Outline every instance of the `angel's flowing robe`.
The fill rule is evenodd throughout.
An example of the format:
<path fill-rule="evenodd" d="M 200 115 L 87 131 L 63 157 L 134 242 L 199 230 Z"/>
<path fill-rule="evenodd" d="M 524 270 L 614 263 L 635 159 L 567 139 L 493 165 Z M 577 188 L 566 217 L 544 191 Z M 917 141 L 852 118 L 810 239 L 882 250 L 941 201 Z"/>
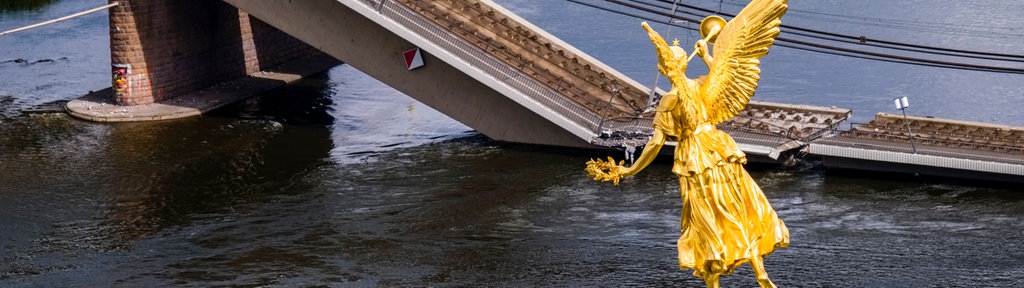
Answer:
<path fill-rule="evenodd" d="M 706 107 L 693 107 L 696 103 L 689 101 L 683 96 L 674 101 L 662 101 L 654 120 L 654 127 L 666 135 L 667 141 L 678 141 L 674 154 L 674 165 L 672 170 L 680 179 L 680 190 L 682 201 L 681 236 L 678 242 L 679 262 L 682 269 L 694 268 L 694 276 L 702 277 L 714 274 L 730 274 L 737 267 L 755 257 L 763 257 L 773 252 L 775 248 L 789 246 L 789 231 L 769 203 L 762 191 L 743 167 L 747 160 L 745 155 L 730 136 L 709 123 L 698 123 L 693 121 L 695 114 Z"/>

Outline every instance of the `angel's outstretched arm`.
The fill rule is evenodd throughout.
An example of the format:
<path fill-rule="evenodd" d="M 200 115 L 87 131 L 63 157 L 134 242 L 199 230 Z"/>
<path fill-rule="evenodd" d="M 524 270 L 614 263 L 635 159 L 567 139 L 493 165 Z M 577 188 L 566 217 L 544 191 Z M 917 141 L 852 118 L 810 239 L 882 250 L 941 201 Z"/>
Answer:
<path fill-rule="evenodd" d="M 646 167 L 655 159 L 659 152 L 665 141 L 665 137 L 662 131 L 656 130 L 654 134 L 645 147 L 639 159 L 634 164 L 627 168 L 622 166 L 624 161 L 616 163 L 614 159 L 609 156 L 607 162 L 600 159 L 588 161 L 585 171 L 596 180 L 607 182 L 613 182 L 614 185 L 618 185 L 619 181 L 624 177 L 634 175 Z"/>
<path fill-rule="evenodd" d="M 706 40 L 700 39 L 695 44 L 695 52 L 700 56 L 703 61 L 709 68 L 713 67 L 714 59 L 709 50 L 707 44 Z"/>
<path fill-rule="evenodd" d="M 652 137 L 645 146 L 640 157 L 629 167 L 623 170 L 622 171 L 622 176 L 629 176 L 634 175 L 653 162 L 660 150 L 663 146 L 666 138 L 664 134 L 660 129 L 656 129 Z"/>

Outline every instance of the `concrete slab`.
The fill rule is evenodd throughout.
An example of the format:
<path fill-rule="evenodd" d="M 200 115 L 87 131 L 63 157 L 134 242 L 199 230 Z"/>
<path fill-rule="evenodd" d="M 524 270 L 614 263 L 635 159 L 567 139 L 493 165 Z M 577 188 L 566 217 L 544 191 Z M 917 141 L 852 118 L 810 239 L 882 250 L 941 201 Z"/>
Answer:
<path fill-rule="evenodd" d="M 216 85 L 191 93 L 157 103 L 129 106 L 117 106 L 114 102 L 110 88 L 90 93 L 67 103 L 67 112 L 74 117 L 97 122 L 130 122 L 164 120 L 197 116 L 220 107 L 293 82 L 316 73 L 322 72 L 342 63 L 328 55 L 316 55 L 297 60 L 263 71 Z"/>

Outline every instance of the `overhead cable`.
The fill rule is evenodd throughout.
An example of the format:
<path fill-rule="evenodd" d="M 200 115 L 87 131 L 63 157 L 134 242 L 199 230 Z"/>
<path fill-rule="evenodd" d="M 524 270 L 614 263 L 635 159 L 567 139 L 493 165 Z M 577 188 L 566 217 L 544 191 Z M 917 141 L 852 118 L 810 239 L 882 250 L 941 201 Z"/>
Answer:
<path fill-rule="evenodd" d="M 834 52 L 829 54 L 875 60 L 888 60 L 887 62 L 967 70 L 1003 73 L 1024 74 L 1024 69 L 1018 68 L 983 65 L 976 64 L 936 60 L 904 56 L 845 48 L 782 37 L 778 37 L 777 41 L 790 43 L 794 45 L 786 45 L 776 44 L 782 47 L 792 48 L 822 53 L 829 51 Z M 698 19 L 675 15 L 649 8 L 616 0 L 605 0 L 606 2 L 657 15 L 694 23 L 700 23 Z M 697 30 L 693 28 L 681 26 L 671 22 L 665 22 L 638 15 L 575 0 L 568 0 L 574 3 L 613 13 L 665 24 L 690 30 Z M 1020 58 L 1024 56 L 989 53 L 993 55 L 1008 56 Z M 818 31 L 827 35 L 848 36 L 826 32 Z M 797 27 L 790 27 L 789 29 L 816 31 Z M 1018 60 L 1002 59 L 991 59 L 989 60 L 1012 61 L 1019 62 Z M 960 53 L 974 53 L 976 52 L 960 50 Z M 913 44 L 897 43 L 897 45 L 911 45 Z M 934 47 L 929 47 L 920 46 L 920 47 L 936 49 Z M 723 14 L 734 18 L 734 15 Z"/>
<path fill-rule="evenodd" d="M 928 50 L 932 50 L 956 53 L 981 55 L 997 57 L 1020 59 L 1024 59 L 1024 55 L 1008 54 L 947 48 L 921 45 L 892 41 L 873 39 L 865 39 L 872 42 L 896 46 L 902 46 Z M 845 35 L 818 30 L 792 26 L 792 25 L 783 24 L 779 27 L 787 29 L 786 33 L 793 33 L 787 30 L 794 30 L 844 39 L 858 41 L 862 40 L 860 36 Z M 708 9 L 688 4 L 679 4 L 679 6 L 699 11 L 710 14 L 719 14 L 730 17 L 735 17 L 735 14 L 721 13 Z M 672 4 L 672 1 L 662 0 L 654 0 L 658 2 Z M 606 2 L 618 3 L 622 2 L 611 0 Z M 688 21 L 693 21 L 693 19 L 684 19 Z M 664 7 L 657 6 L 660 8 L 665 9 Z"/>
<path fill-rule="evenodd" d="M 869 46 L 902 51 L 931 54 L 936 55 L 987 60 L 1015 62 L 1024 63 L 1024 55 L 1001 54 L 977 51 L 970 51 L 918 45 L 866 38 L 857 37 L 784 25 L 781 25 L 785 28 L 790 29 L 785 33 L 811 38 L 849 44 Z M 668 9 L 657 4 L 636 0 L 628 0 L 628 1 L 662 9 Z M 691 15 L 702 18 L 707 15 L 684 11 L 682 13 Z M 733 18 L 733 15 L 722 13 Z M 706 9 L 700 9 L 704 11 L 711 11 Z M 693 21 L 693 19 L 685 19 L 688 21 Z"/>

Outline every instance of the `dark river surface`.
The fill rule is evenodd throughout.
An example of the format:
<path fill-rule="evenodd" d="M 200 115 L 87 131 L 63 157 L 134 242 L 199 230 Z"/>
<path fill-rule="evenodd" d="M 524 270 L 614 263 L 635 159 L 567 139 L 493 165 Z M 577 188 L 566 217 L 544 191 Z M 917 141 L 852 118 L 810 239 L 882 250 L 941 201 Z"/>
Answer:
<path fill-rule="evenodd" d="M 616 153 L 572 151 L 497 143 L 344 64 L 319 75 L 198 118 L 150 123 L 107 124 L 79 121 L 60 113 L 22 114 L 23 110 L 63 101 L 109 86 L 109 55 L 106 13 L 99 13 L 45 27 L 0 37 L 0 287 L 321 286 L 386 287 L 454 286 L 459 287 L 701 287 L 702 281 L 677 268 L 675 242 L 679 234 L 680 201 L 669 163 L 658 163 L 616 187 L 588 179 L 582 168 L 588 157 Z M 792 233 L 792 245 L 766 258 L 769 275 L 781 287 L 1024 287 L 1024 190 L 928 179 L 830 173 L 809 161 L 794 168 L 767 166 L 748 167 Z M 868 121 L 878 111 L 893 112 L 892 97 L 911 97 L 911 114 L 1024 126 L 1022 75 L 964 71 L 870 61 L 777 47 L 764 61 L 759 100 L 853 108 L 857 121 Z M 1017 54 L 1024 48 L 1024 4 L 1016 0 L 793 1 L 784 22 L 792 25 L 927 45 Z M 507 8 L 645 84 L 654 81 L 654 52 L 636 20 L 564 1 L 500 0 Z M 104 0 L 63 0 L 31 10 L 0 11 L 0 30 L 8 30 L 106 4 Z M 747 265 L 722 281 L 727 288 L 757 285 Z M 684 1 L 732 13 L 740 10 L 741 1 Z M 678 28 L 668 31 L 660 24 L 654 27 L 689 44 L 697 37 Z"/>

